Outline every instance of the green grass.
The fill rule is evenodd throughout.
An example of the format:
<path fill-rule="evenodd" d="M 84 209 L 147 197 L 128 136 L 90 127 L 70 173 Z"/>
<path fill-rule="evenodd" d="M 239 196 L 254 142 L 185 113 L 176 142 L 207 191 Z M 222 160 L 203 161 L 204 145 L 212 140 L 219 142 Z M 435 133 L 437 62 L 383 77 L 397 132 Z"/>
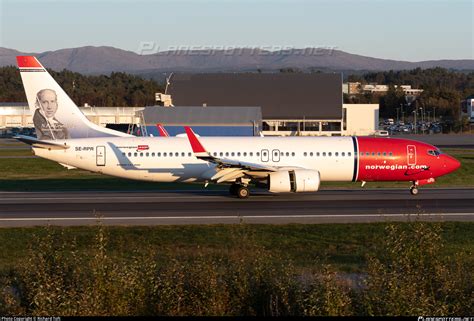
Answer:
<path fill-rule="evenodd" d="M 80 170 L 69 170 L 54 162 L 39 158 L 27 159 L 0 159 L 0 190 L 6 191 L 41 190 L 137 190 L 201 189 L 203 184 L 163 183 L 140 182 L 116 178 Z M 438 178 L 435 184 L 423 186 L 423 188 L 450 187 L 474 187 L 474 149 L 447 149 L 443 151 L 458 159 L 462 164 L 460 169 L 448 175 Z M 365 188 L 396 187 L 407 187 L 409 182 L 368 182 Z M 359 188 L 360 183 L 344 182 L 322 182 L 322 188 Z M 22 156 L 31 155 L 29 150 L 0 150 L 0 156 Z M 207 189 L 228 189 L 225 185 L 216 186 L 211 184 Z"/>
<path fill-rule="evenodd" d="M 294 262 L 298 269 L 304 270 L 320 263 L 328 263 L 334 266 L 336 270 L 348 272 L 359 272 L 365 269 L 366 257 L 384 236 L 387 223 L 376 223 L 372 224 L 337 224 L 303 225 L 296 224 L 282 225 L 211 225 L 138 227 L 106 227 L 109 237 L 111 255 L 121 259 L 132 257 L 135 252 L 155 250 L 159 253 L 171 253 L 176 257 L 193 253 L 198 250 L 211 256 L 240 247 L 243 239 L 249 239 L 256 244 L 269 250 L 278 257 L 285 257 Z M 28 246 L 33 240 L 35 235 L 46 235 L 45 229 L 38 227 L 31 228 L 0 228 L 0 275 L 21 264 L 27 257 Z M 443 229 L 442 236 L 446 243 L 443 253 L 447 256 L 456 253 L 465 254 L 472 262 L 474 258 L 469 254 L 474 252 L 474 223 L 468 222 L 440 222 Z M 60 242 L 69 242 L 76 239 L 80 253 L 86 256 L 91 255 L 92 242 L 98 227 L 57 227 L 64 230 L 64 239 Z M 408 223 L 393 223 L 404 227 Z M 439 261 L 444 261 L 440 256 Z"/>
<path fill-rule="evenodd" d="M 13 149 L 3 148 L 1 149 L 0 150 L 0 156 L 32 156 L 34 155 L 31 149 Z"/>

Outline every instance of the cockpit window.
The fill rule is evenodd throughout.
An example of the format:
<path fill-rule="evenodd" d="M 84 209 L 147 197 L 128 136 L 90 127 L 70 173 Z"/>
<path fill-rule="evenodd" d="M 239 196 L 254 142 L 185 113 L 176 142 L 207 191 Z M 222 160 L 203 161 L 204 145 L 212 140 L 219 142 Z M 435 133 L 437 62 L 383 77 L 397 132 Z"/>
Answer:
<path fill-rule="evenodd" d="M 438 156 L 442 153 L 438 150 L 428 150 L 428 154 L 434 156 Z"/>

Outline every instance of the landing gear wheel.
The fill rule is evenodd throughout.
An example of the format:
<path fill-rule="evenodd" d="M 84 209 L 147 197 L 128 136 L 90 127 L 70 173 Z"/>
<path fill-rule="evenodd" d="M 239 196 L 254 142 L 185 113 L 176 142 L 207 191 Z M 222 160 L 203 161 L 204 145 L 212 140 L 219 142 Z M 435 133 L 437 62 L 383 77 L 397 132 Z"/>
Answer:
<path fill-rule="evenodd" d="M 237 190 L 239 187 L 239 185 L 237 184 L 232 184 L 229 189 L 229 193 L 232 195 L 236 195 L 235 196 L 237 195 Z"/>
<path fill-rule="evenodd" d="M 237 196 L 242 199 L 248 198 L 250 194 L 249 189 L 245 186 L 239 186 L 237 190 Z"/>
<path fill-rule="evenodd" d="M 412 186 L 410 189 L 410 193 L 413 195 L 417 195 L 418 193 L 419 192 L 417 187 L 416 186 Z"/>

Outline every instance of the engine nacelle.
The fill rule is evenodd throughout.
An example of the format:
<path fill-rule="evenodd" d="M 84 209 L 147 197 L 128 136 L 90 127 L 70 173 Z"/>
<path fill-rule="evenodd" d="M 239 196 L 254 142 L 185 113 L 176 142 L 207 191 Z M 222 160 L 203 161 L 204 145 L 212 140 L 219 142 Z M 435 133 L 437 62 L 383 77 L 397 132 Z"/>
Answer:
<path fill-rule="evenodd" d="M 280 193 L 281 192 L 314 192 L 319 190 L 320 182 L 320 176 L 319 171 L 302 169 L 295 169 L 293 170 L 283 170 L 275 172 L 270 173 L 268 177 L 268 187 L 270 192 Z"/>

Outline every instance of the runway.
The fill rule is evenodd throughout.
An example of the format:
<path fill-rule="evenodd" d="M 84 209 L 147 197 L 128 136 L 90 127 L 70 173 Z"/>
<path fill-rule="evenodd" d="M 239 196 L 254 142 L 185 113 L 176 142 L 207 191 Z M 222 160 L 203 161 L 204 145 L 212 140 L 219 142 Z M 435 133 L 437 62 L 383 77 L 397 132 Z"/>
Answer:
<path fill-rule="evenodd" d="M 0 227 L 47 225 L 95 225 L 99 219 L 103 224 L 120 225 L 194 224 L 260 223 L 264 224 L 305 223 L 348 223 L 398 221 L 418 218 L 425 220 L 474 221 L 474 189 L 422 189 L 418 196 L 411 196 L 407 189 L 361 189 L 357 190 L 326 190 L 309 194 L 274 194 L 256 191 L 249 199 L 242 200 L 231 197 L 226 192 L 201 190 L 197 191 L 133 192 L 0 192 Z"/>

